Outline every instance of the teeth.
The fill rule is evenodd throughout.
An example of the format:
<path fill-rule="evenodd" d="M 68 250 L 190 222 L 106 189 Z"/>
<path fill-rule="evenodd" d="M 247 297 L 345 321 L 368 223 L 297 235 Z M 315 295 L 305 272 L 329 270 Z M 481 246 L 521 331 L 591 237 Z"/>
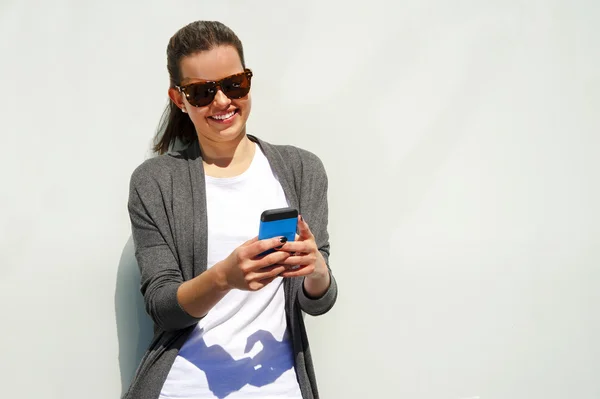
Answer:
<path fill-rule="evenodd" d="M 228 113 L 227 114 L 211 116 L 211 118 L 219 120 L 222 120 L 227 119 L 231 117 L 235 114 L 235 111 L 232 111 Z"/>

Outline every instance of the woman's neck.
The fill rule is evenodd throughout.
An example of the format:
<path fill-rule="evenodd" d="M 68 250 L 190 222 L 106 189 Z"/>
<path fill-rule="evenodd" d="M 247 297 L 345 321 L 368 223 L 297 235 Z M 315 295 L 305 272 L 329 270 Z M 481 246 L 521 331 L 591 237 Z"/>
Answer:
<path fill-rule="evenodd" d="M 216 177 L 231 177 L 236 176 L 244 172 L 250 165 L 254 156 L 255 150 L 255 144 L 247 137 L 245 133 L 241 133 L 239 137 L 234 140 L 226 142 L 212 142 L 199 137 L 199 141 L 206 175 Z"/>

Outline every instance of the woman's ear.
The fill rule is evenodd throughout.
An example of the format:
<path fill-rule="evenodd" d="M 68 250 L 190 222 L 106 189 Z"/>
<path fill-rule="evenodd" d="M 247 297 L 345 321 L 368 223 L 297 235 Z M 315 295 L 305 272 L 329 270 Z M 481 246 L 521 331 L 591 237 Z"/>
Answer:
<path fill-rule="evenodd" d="M 183 99 L 182 93 L 181 93 L 175 88 L 169 88 L 168 94 L 170 98 L 176 106 L 184 112 L 187 112 L 186 107 L 186 105 Z"/>

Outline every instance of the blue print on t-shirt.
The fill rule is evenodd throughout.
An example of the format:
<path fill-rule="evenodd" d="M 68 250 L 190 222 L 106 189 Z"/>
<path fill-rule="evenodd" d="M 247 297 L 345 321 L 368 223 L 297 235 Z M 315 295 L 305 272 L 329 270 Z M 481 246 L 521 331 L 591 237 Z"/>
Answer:
<path fill-rule="evenodd" d="M 249 352 L 258 341 L 264 348 L 253 358 L 248 357 L 236 360 L 222 347 L 218 345 L 208 346 L 202 337 L 192 345 L 186 346 L 178 354 L 193 364 L 205 373 L 210 390 L 220 399 L 227 397 L 230 393 L 238 391 L 247 384 L 258 387 L 264 386 L 274 382 L 286 371 L 294 367 L 293 353 L 287 332 L 280 343 L 269 331 L 259 330 L 248 337 L 244 353 Z"/>

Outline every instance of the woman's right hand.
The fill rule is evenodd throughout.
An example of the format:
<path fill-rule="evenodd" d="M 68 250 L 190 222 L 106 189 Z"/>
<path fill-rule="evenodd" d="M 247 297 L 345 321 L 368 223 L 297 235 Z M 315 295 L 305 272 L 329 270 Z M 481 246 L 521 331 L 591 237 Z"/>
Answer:
<path fill-rule="evenodd" d="M 281 273 L 287 270 L 285 266 L 278 264 L 290 256 L 290 253 L 283 251 L 275 251 L 265 256 L 259 256 L 263 252 L 283 245 L 286 241 L 285 237 L 279 237 L 261 240 L 258 240 L 257 236 L 237 248 L 224 260 L 214 265 L 213 267 L 220 277 L 220 283 L 224 289 L 237 289 L 249 291 L 255 291 L 259 290 L 274 280 Z"/>

